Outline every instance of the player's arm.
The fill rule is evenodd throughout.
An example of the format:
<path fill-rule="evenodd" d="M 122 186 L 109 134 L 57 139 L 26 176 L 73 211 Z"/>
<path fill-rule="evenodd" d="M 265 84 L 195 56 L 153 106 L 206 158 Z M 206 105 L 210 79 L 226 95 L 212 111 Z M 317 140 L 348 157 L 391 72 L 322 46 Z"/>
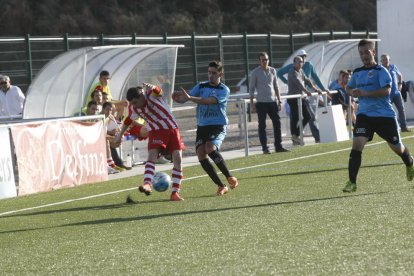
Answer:
<path fill-rule="evenodd" d="M 384 87 L 376 90 L 370 91 L 368 91 L 360 89 L 351 89 L 351 95 L 355 97 L 373 97 L 371 98 L 384 97 L 389 96 L 391 91 L 391 87 L 388 85 Z"/>
<path fill-rule="evenodd" d="M 181 99 L 185 102 L 189 101 L 193 102 L 197 104 L 203 104 L 208 105 L 213 104 L 217 104 L 218 102 L 217 98 L 213 97 L 204 98 L 200 97 L 194 96 L 189 95 L 187 91 L 185 89 L 181 88 L 180 94 L 181 93 L 180 99 Z"/>
<path fill-rule="evenodd" d="M 217 104 L 218 102 L 217 98 L 213 97 L 204 98 L 200 97 L 191 96 L 189 95 L 188 101 L 195 102 L 193 103 L 200 104 L 209 105 L 213 104 Z"/>
<path fill-rule="evenodd" d="M 150 94 L 156 97 L 162 97 L 163 93 L 163 90 L 158 86 L 153 85 L 148 83 L 143 83 L 144 86 L 149 90 L 150 90 Z"/>

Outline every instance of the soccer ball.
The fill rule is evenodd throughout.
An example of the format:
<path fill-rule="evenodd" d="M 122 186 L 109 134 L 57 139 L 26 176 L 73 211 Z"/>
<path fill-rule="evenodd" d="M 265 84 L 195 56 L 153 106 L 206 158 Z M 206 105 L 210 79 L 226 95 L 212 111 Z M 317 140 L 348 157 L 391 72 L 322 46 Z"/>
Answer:
<path fill-rule="evenodd" d="M 171 185 L 171 181 L 172 183 L 170 176 L 165 173 L 161 172 L 156 172 L 153 178 L 152 185 L 154 189 L 155 190 L 159 192 L 163 192 L 169 189 Z"/>

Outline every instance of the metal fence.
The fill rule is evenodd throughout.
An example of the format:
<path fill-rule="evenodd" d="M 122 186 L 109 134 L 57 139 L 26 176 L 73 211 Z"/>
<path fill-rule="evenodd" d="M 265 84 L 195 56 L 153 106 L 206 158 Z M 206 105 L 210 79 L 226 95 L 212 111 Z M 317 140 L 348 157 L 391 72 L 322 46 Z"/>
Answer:
<path fill-rule="evenodd" d="M 186 46 L 178 51 L 175 86 L 189 89 L 199 81 L 206 79 L 207 63 L 213 59 L 221 59 L 225 66 L 225 76 L 224 81 L 234 93 L 237 83 L 252 69 L 258 64 L 258 53 L 265 51 L 269 52 L 270 64 L 275 67 L 280 67 L 286 59 L 290 55 L 296 50 L 310 43 L 325 40 L 340 39 L 377 38 L 377 33 L 366 31 L 338 31 L 279 34 L 228 34 L 200 35 L 169 36 L 166 34 L 162 36 L 139 36 L 135 34 L 128 36 L 117 35 L 107 36 L 102 34 L 97 36 L 71 36 L 67 34 L 61 37 L 33 37 L 29 35 L 22 37 L 0 37 L 0 74 L 5 74 L 10 76 L 13 83 L 21 88 L 25 92 L 33 79 L 45 64 L 61 53 L 74 49 L 90 46 L 140 44 L 181 44 Z"/>

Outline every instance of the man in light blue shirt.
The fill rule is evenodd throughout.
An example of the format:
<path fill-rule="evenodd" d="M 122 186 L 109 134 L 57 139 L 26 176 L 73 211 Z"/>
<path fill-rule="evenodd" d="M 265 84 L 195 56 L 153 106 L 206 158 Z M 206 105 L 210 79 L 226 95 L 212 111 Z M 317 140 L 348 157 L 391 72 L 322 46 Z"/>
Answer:
<path fill-rule="evenodd" d="M 362 152 L 366 143 L 372 140 L 375 132 L 387 142 L 390 148 L 398 155 L 399 155 L 406 166 L 406 176 L 408 181 L 412 181 L 414 177 L 413 159 L 408 150 L 401 141 L 395 114 L 390 101 L 390 94 L 392 81 L 388 70 L 375 62 L 375 42 L 363 38 L 358 45 L 358 51 L 364 66 L 355 69 L 346 89 L 348 95 L 359 98 L 359 104 L 355 126 L 353 132 L 353 137 L 352 149 L 349 158 L 348 172 L 349 174 L 349 180 L 343 190 L 343 192 L 355 192 L 357 188 L 356 182 L 358 173 L 362 160 Z"/>
<path fill-rule="evenodd" d="M 173 92 L 173 100 L 180 103 L 189 101 L 197 104 L 197 119 L 196 150 L 197 156 L 202 167 L 209 176 L 218 187 L 216 194 L 218 196 L 222 196 L 228 192 L 228 187 L 221 180 L 209 160 L 209 156 L 226 178 L 231 189 L 237 188 L 238 184 L 237 178 L 232 175 L 228 168 L 224 159 L 219 150 L 222 143 L 226 135 L 226 128 L 228 123 L 228 119 L 226 114 L 227 102 L 230 92 L 229 88 L 220 81 L 224 74 L 223 65 L 220 61 L 211 61 L 208 66 L 208 81 L 201 82 L 195 86 L 188 92 L 185 90 Z"/>

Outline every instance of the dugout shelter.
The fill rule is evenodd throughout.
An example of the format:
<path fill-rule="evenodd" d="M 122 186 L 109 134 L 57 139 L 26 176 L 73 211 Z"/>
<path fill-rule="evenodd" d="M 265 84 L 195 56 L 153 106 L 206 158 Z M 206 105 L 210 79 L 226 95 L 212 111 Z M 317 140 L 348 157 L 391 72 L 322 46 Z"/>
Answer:
<path fill-rule="evenodd" d="M 86 47 L 66 52 L 56 57 L 44 66 L 28 88 L 23 115 L 23 119 L 66 117 L 81 111 L 82 107 L 86 104 L 88 92 L 93 83 L 97 82 L 101 71 L 106 70 L 111 73 L 110 87 L 113 100 L 120 100 L 125 98 L 126 90 L 132 86 L 142 85 L 143 81 L 162 86 L 167 100 L 171 101 L 170 95 L 174 86 L 177 55 L 178 48 L 183 45 L 120 45 L 114 46 Z"/>

